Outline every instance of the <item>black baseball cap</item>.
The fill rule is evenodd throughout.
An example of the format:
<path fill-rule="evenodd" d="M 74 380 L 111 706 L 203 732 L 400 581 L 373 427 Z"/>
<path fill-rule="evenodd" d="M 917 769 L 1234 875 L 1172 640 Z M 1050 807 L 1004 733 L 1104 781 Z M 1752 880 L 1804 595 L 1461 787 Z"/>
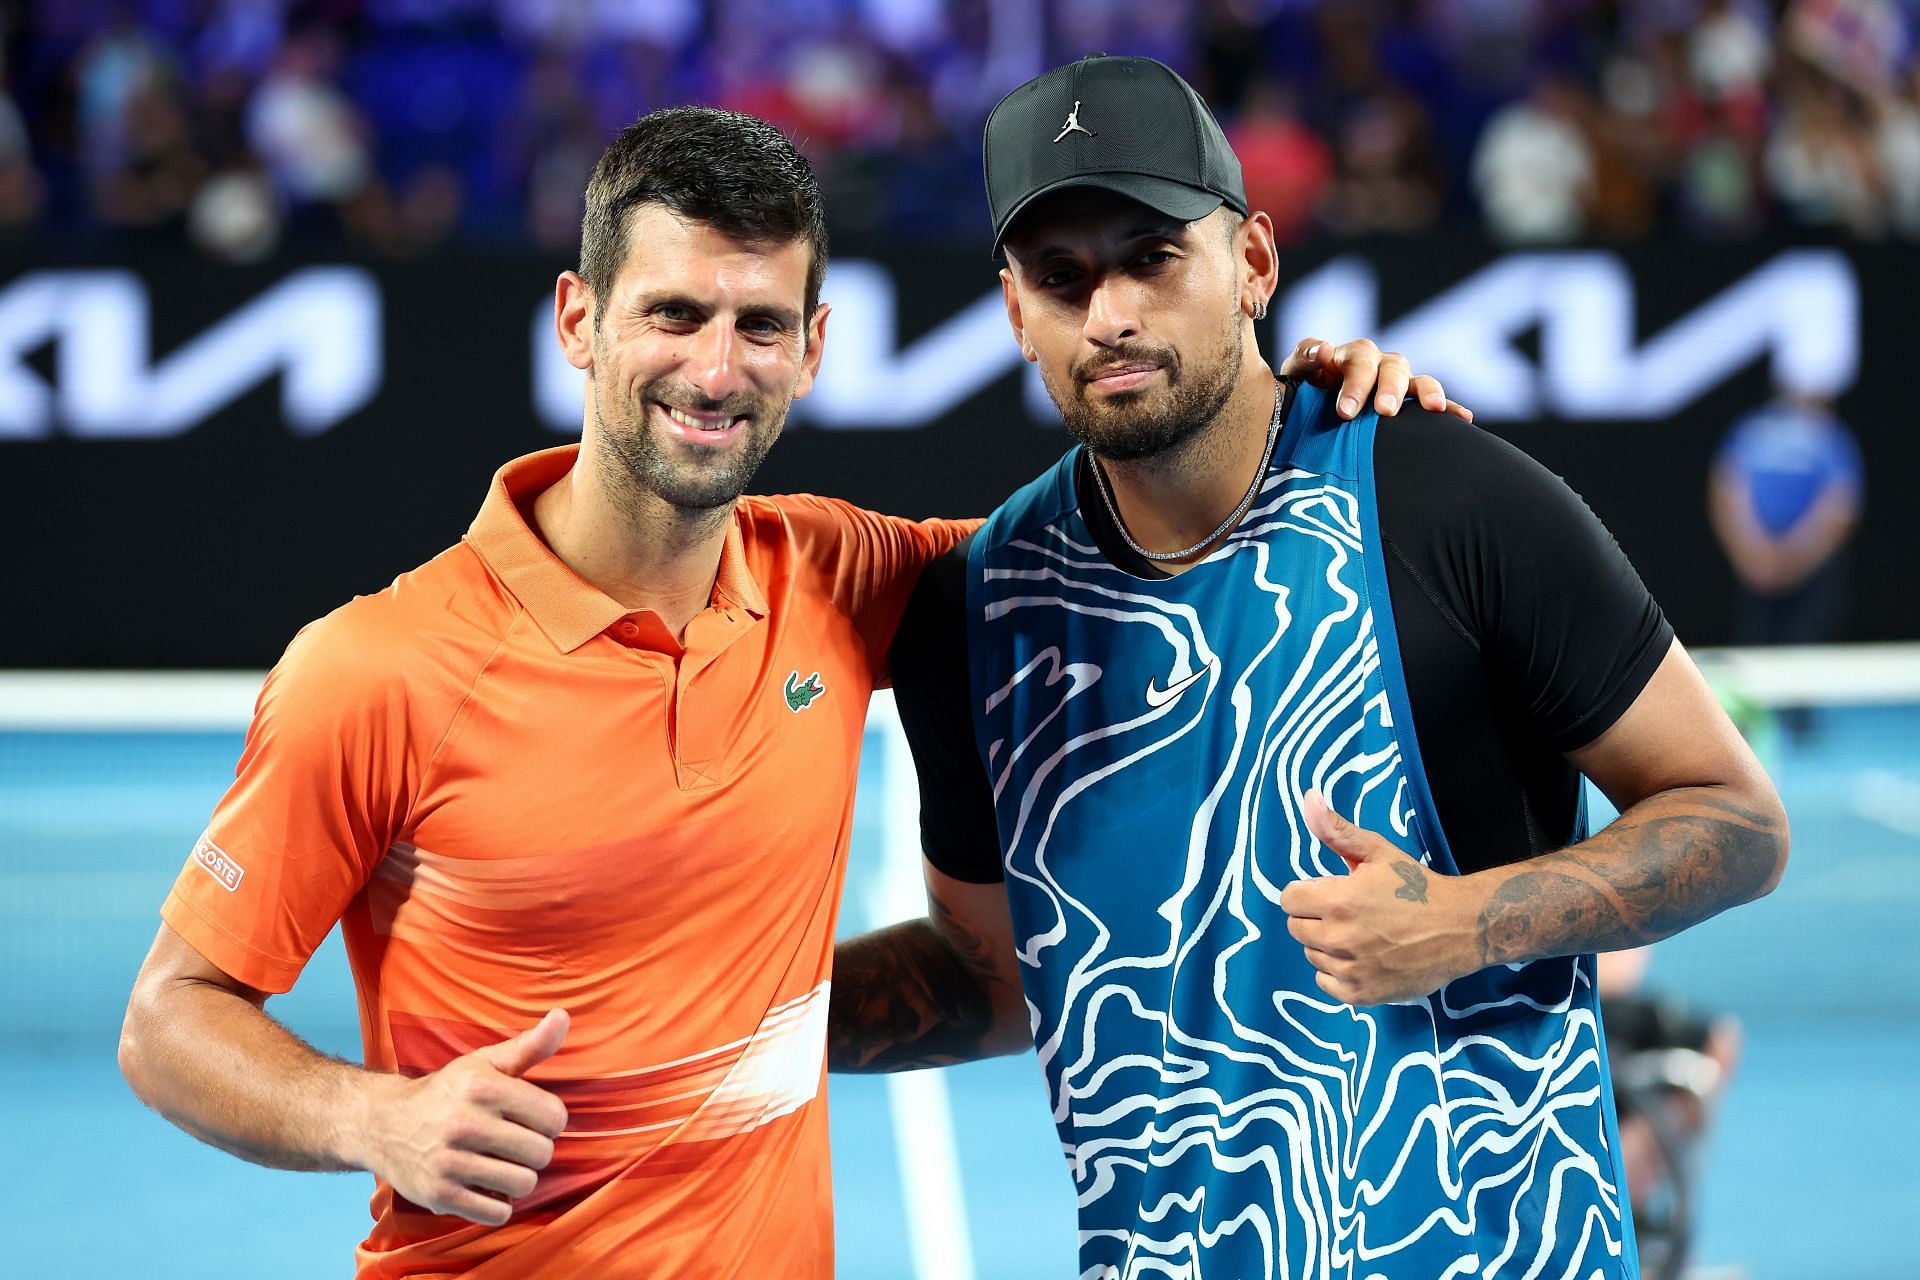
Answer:
<path fill-rule="evenodd" d="M 988 118 L 983 142 L 986 182 L 997 254 L 1013 221 L 1037 200 L 1059 190 L 1087 186 L 1113 191 L 1186 223 L 1206 216 L 1223 204 L 1243 215 L 1249 211 L 1239 162 L 1201 97 L 1174 70 L 1152 59 L 1095 54 L 1032 79 L 1003 98 Z"/>

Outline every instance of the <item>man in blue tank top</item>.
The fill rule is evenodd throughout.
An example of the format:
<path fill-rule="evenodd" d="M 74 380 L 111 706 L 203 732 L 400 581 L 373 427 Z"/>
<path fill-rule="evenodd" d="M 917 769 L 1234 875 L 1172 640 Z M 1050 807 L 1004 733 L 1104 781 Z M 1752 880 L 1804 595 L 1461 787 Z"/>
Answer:
<path fill-rule="evenodd" d="M 837 1069 L 884 1070 L 959 1061 L 1034 1043 L 1079 1201 L 1082 1277 L 1570 1277 L 1638 1275 L 1593 982 L 1593 952 L 1647 943 L 1772 889 L 1786 863 L 1786 822 L 1774 792 L 1617 547 L 1577 496 L 1513 448 L 1440 414 L 1341 420 L 1323 392 L 1278 381 L 1257 352 L 1253 327 L 1280 282 L 1270 222 L 1245 204 L 1238 164 L 1198 95 L 1157 62 L 1096 56 L 1040 76 L 1005 99 L 986 126 L 987 181 L 1009 319 L 1079 446 L 1013 497 L 923 582 L 891 654 L 899 705 L 920 773 L 931 917 L 860 938 L 837 952 L 830 1054 Z M 1619 821 L 1587 839 L 1578 798 L 1583 771 L 1621 808 Z"/>

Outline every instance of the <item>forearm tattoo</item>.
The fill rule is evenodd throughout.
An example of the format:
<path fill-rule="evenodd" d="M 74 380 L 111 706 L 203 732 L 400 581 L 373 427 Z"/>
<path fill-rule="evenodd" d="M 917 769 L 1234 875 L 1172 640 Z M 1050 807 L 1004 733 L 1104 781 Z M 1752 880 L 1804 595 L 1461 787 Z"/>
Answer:
<path fill-rule="evenodd" d="M 985 942 L 961 925 L 935 901 L 934 919 L 905 922 L 855 938 L 836 947 L 830 1002 L 828 1057 L 830 1070 L 845 1072 L 891 1072 L 970 1061 L 988 1055 L 983 1043 L 993 1027 L 995 975 Z"/>
<path fill-rule="evenodd" d="M 1623 949 L 1651 943 L 1759 895 L 1774 873 L 1785 850 L 1786 830 L 1780 820 L 1725 801 L 1707 787 L 1676 790 L 1634 809 L 1587 842 L 1531 860 L 1493 892 L 1478 918 L 1482 967 L 1550 956 Z"/>

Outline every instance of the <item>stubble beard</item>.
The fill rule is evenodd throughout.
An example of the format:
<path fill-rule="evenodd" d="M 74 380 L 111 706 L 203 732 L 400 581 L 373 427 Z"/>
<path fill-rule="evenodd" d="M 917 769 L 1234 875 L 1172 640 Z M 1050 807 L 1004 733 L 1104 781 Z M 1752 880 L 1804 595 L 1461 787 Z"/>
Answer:
<path fill-rule="evenodd" d="M 1140 346 L 1112 349 L 1108 355 L 1072 369 L 1065 388 L 1055 386 L 1052 379 L 1043 379 L 1070 436 L 1098 457 L 1114 462 L 1128 462 L 1165 456 L 1194 439 L 1219 417 L 1236 387 L 1244 352 L 1244 332 L 1236 317 L 1223 336 L 1216 358 L 1189 369 L 1173 348 Z M 1104 368 L 1139 362 L 1155 363 L 1165 371 L 1166 387 L 1114 395 L 1097 405 L 1088 398 L 1087 382 Z"/>
<path fill-rule="evenodd" d="M 787 408 L 764 397 L 738 396 L 718 403 L 704 398 L 685 387 L 655 381 L 638 388 L 632 399 L 621 399 L 611 420 L 599 395 L 595 395 L 595 417 L 608 454 L 617 499 L 638 509 L 648 495 L 691 517 L 729 507 L 744 492 L 780 434 Z M 702 460 L 664 438 L 651 417 L 654 400 L 680 408 L 747 417 L 742 436 L 724 456 Z"/>

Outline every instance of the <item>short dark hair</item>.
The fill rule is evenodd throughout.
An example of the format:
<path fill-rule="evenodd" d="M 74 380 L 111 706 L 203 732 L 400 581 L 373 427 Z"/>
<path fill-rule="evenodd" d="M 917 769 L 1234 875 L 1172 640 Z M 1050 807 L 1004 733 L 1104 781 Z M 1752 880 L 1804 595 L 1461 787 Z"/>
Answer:
<path fill-rule="evenodd" d="M 626 238 L 630 212 L 641 206 L 654 203 L 743 242 L 779 244 L 806 239 L 810 256 L 806 284 L 806 311 L 810 316 L 817 305 L 828 256 L 827 228 L 819 185 L 810 163 L 784 134 L 768 122 L 738 112 L 702 107 L 676 107 L 651 112 L 624 128 L 601 155 L 586 186 L 579 272 L 594 292 L 596 325 L 627 250 Z"/>

